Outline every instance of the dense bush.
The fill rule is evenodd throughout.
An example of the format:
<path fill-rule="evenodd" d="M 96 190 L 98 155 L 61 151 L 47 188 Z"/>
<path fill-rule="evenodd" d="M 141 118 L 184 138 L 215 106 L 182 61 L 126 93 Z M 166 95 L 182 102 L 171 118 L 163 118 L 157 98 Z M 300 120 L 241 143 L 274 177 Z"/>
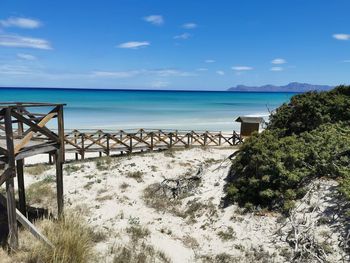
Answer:
<path fill-rule="evenodd" d="M 313 178 L 320 177 L 329 177 L 340 178 L 340 189 L 350 200 L 350 121 L 350 87 L 341 86 L 329 92 L 318 93 L 314 92 L 294 96 L 289 104 L 282 105 L 271 117 L 271 122 L 266 130 L 259 134 L 255 134 L 245 141 L 233 162 L 230 174 L 227 179 L 228 183 L 226 187 L 227 195 L 226 201 L 237 202 L 241 205 L 250 208 L 258 206 L 271 209 L 280 209 L 286 211 L 293 207 L 295 200 L 302 197 L 305 192 L 305 186 L 310 183 Z"/>
<path fill-rule="evenodd" d="M 270 122 L 267 129 L 281 129 L 284 131 L 284 135 L 299 134 L 306 131 L 310 131 L 325 123 L 335 123 L 339 121 L 345 121 L 350 120 L 350 87 L 340 86 L 328 92 L 309 92 L 292 97 L 290 102 L 284 104 L 276 110 L 276 112 L 270 116 Z"/>

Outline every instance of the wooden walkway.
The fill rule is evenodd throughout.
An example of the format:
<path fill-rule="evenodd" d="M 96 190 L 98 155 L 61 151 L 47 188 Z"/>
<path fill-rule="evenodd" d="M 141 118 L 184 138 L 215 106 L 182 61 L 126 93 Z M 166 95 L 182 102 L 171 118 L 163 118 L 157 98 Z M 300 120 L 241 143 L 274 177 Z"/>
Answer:
<path fill-rule="evenodd" d="M 65 133 L 65 152 L 72 152 L 76 154 L 76 160 L 80 154 L 81 159 L 84 159 L 87 152 L 99 152 L 101 157 L 103 153 L 108 156 L 112 154 L 118 154 L 138 152 L 144 151 L 163 150 L 174 148 L 187 148 L 193 146 L 211 147 L 214 146 L 234 146 L 242 143 L 242 139 L 235 131 L 231 134 L 224 134 L 220 132 L 216 132 L 180 131 L 148 130 L 140 129 L 133 132 L 127 132 L 122 130 L 115 132 L 105 132 L 101 130 L 93 132 L 82 132 L 78 130 L 75 130 Z"/>

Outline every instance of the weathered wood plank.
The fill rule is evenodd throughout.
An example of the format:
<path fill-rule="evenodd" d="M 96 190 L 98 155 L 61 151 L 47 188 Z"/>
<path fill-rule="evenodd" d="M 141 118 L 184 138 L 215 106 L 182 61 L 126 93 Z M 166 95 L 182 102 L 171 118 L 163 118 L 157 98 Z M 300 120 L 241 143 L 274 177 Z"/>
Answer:
<path fill-rule="evenodd" d="M 13 111 L 12 114 L 13 117 L 20 121 L 18 125 L 23 127 L 23 125 L 20 125 L 24 123 L 30 127 L 33 132 L 37 132 L 41 133 L 49 138 L 54 141 L 58 142 L 58 136 L 44 126 L 46 123 L 41 126 L 39 124 L 41 123 L 42 119 L 40 118 L 41 121 L 40 121 L 38 125 L 35 123 L 27 119 L 21 115 Z M 57 114 L 51 113 L 55 116 Z M 22 136 L 23 131 L 22 129 L 21 134 Z M 46 121 L 48 122 L 51 118 Z M 45 115 L 44 120 L 46 117 Z"/>
<path fill-rule="evenodd" d="M 24 138 L 17 144 L 16 145 L 14 150 L 15 152 L 16 155 L 19 151 L 21 149 L 30 141 L 34 134 L 34 131 L 32 131 L 25 135 Z M 51 120 L 51 119 L 57 115 L 55 114 L 57 113 L 53 112 L 47 115 L 39 122 L 37 126 L 42 128 L 43 127 L 45 126 L 47 122 Z"/>

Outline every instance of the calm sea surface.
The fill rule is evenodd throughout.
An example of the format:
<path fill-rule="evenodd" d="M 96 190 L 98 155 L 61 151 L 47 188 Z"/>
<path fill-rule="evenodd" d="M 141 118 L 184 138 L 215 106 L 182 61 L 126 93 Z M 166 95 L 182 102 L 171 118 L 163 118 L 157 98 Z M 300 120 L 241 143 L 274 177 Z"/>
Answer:
<path fill-rule="evenodd" d="M 230 92 L 182 91 L 148 91 L 102 90 L 34 89 L 22 89 L 0 88 L 0 102 L 7 102 L 12 101 L 66 103 L 65 112 L 65 127 L 69 129 L 77 128 L 86 129 L 123 129 L 150 128 L 191 130 L 232 131 L 240 126 L 233 120 L 238 116 L 243 115 L 268 117 L 268 109 L 272 110 L 289 100 L 293 93 L 264 93 Z"/>

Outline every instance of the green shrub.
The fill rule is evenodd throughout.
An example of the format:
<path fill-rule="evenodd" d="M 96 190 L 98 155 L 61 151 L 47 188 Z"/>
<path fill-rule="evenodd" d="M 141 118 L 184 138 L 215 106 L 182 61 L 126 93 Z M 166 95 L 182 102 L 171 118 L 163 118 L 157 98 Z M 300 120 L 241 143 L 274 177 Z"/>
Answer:
<path fill-rule="evenodd" d="M 282 105 L 283 117 L 280 116 L 281 112 L 277 111 L 274 122 L 263 132 L 259 134 L 255 134 L 245 141 L 233 162 L 226 189 L 228 202 L 237 202 L 249 210 L 257 206 L 264 208 L 277 209 L 288 211 L 293 208 L 295 201 L 305 195 L 305 188 L 315 177 L 325 177 L 340 178 L 340 191 L 350 199 L 350 135 L 349 122 L 338 121 L 334 123 L 323 124 L 328 118 L 317 121 L 313 118 L 310 126 L 306 126 L 308 122 L 301 117 L 303 121 L 286 129 L 281 129 L 275 119 L 291 118 L 289 124 L 293 123 L 293 114 L 286 118 L 285 113 L 286 105 Z M 305 99 L 301 94 L 291 99 L 296 106 L 298 98 Z M 348 103 L 338 97 L 336 101 L 340 101 L 340 108 Z M 330 107 L 328 117 L 339 110 L 334 108 Z M 343 113 L 341 118 L 348 119 L 349 109 L 347 113 Z M 346 88 L 340 87 L 341 92 L 345 92 Z M 309 93 L 311 97 L 319 93 Z M 302 115 L 306 109 L 299 113 Z"/>

